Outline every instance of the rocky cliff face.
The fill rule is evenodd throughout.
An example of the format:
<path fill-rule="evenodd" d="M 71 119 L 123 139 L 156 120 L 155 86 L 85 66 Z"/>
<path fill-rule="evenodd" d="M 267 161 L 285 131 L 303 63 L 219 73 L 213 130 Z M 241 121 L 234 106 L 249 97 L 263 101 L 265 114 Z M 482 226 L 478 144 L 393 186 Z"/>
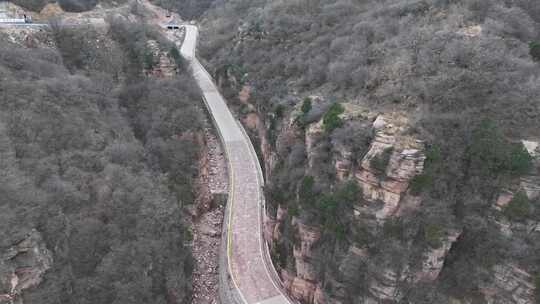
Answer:
<path fill-rule="evenodd" d="M 410 190 L 412 180 L 423 173 L 426 159 L 426 144 L 419 138 L 411 135 L 409 122 L 405 113 L 386 113 L 381 115 L 365 112 L 361 115 L 349 115 L 349 109 L 341 116 L 346 119 L 362 120 L 374 131 L 366 152 L 360 155 L 349 144 L 337 144 L 333 147 L 331 161 L 337 182 L 354 181 L 361 190 L 362 197 L 353 207 L 355 221 L 369 231 L 382 231 L 386 225 L 421 211 L 423 202 L 421 196 L 413 194 Z M 342 253 L 340 273 L 347 273 L 350 260 L 360 261 L 371 268 L 370 276 L 366 279 L 364 296 L 360 297 L 362 303 L 398 302 L 406 295 L 406 290 L 424 284 L 434 284 L 439 280 L 450 252 L 464 232 L 456 225 L 450 224 L 440 230 L 437 244 L 418 249 L 412 236 L 405 236 L 405 245 L 402 249 L 403 259 L 381 263 L 374 261 L 375 257 L 369 248 L 352 242 Z M 323 232 L 320 226 L 307 222 L 296 216 L 291 217 L 285 203 L 279 205 L 276 212 L 269 211 L 265 219 L 265 236 L 273 249 L 283 240 L 286 226 L 292 227 L 294 238 L 290 267 L 282 268 L 280 272 L 285 287 L 293 298 L 307 304 L 344 303 L 343 299 L 349 297 L 339 280 L 322 275 L 317 257 Z M 489 271 L 488 279 L 480 292 L 488 303 L 506 303 L 525 304 L 534 302 L 534 289 L 532 275 L 524 269 L 511 263 L 492 266 Z M 293 146 L 295 142 L 303 141 L 307 156 L 306 171 L 309 172 L 318 165 L 317 146 L 324 131 L 321 121 L 308 125 L 304 134 L 290 119 L 287 124 L 282 125 L 276 143 L 277 151 Z M 538 197 L 540 182 L 535 174 L 520 179 L 518 188 L 526 192 L 531 201 Z M 513 192 L 503 192 L 494 204 L 500 212 L 512 200 Z M 263 155 L 270 172 L 276 163 L 276 152 L 269 150 L 267 143 Z M 537 145 L 528 142 L 529 153 L 536 158 Z M 260 120 L 252 114 L 251 120 L 259 122 L 247 126 L 261 130 Z M 333 280 L 333 290 L 330 295 L 323 287 Z M 538 223 L 529 223 L 527 229 L 538 232 Z M 511 230 L 522 224 L 513 223 Z M 382 169 L 380 159 L 386 157 L 388 161 L 382 161 Z"/>
<path fill-rule="evenodd" d="M 36 286 L 40 284 L 46 271 L 52 267 L 53 262 L 52 253 L 47 249 L 40 233 L 36 230 L 32 230 L 22 239 L 15 242 L 0 255 L 0 303 L 22 303 L 21 296 L 25 290 Z"/>
<path fill-rule="evenodd" d="M 375 137 L 368 152 L 363 158 L 358 169 L 353 173 L 362 190 L 365 200 L 372 203 L 378 202 L 382 202 L 383 206 L 375 212 L 376 219 L 382 220 L 396 214 L 409 186 L 409 182 L 413 177 L 422 173 L 425 157 L 423 143 L 417 139 L 399 134 L 400 127 L 395 126 L 381 115 L 377 118 L 373 124 L 375 132 Z M 373 168 L 373 159 L 387 152 L 384 151 L 391 151 L 388 162 L 383 169 L 385 174 L 381 177 L 380 169 Z M 365 208 L 360 208 L 355 211 L 359 213 Z M 407 203 L 409 203 L 415 199 L 408 198 Z"/>
<path fill-rule="evenodd" d="M 318 274 L 310 260 L 313 256 L 313 245 L 320 239 L 321 233 L 318 228 L 305 225 L 295 221 L 296 227 L 299 237 L 299 244 L 293 248 L 294 264 L 294 273 L 284 269 L 281 270 L 281 275 L 285 287 L 290 293 L 293 298 L 309 303 L 325 303 L 322 288 L 318 281 Z"/>
<path fill-rule="evenodd" d="M 533 274 L 527 265 L 519 265 L 511 260 L 505 263 L 494 265 L 491 270 L 491 280 L 484 283 L 481 287 L 481 292 L 489 303 L 510 303 L 523 304 L 534 303 L 535 295 L 539 292 L 535 290 Z M 496 200 L 493 204 L 493 208 L 498 211 L 503 213 L 513 202 L 516 197 L 518 192 L 524 192 L 529 202 L 537 202 L 540 197 L 540 176 L 537 170 L 531 170 L 531 174 L 521 177 L 517 183 L 502 191 Z M 506 216 L 493 219 L 499 227 L 502 234 L 511 238 L 518 238 L 524 234 L 532 238 L 536 236 L 540 233 L 540 222 L 537 220 L 528 220 L 516 222 Z M 538 141 L 523 140 L 523 144 L 532 158 L 535 168 L 540 168 L 540 151 Z"/>
<path fill-rule="evenodd" d="M 376 220 L 381 223 L 386 219 L 406 212 L 418 207 L 420 199 L 406 192 L 411 179 L 422 172 L 425 158 L 423 142 L 402 133 L 406 128 L 406 120 L 397 114 L 394 118 L 372 113 L 362 113 L 361 118 L 368 120 L 375 133 L 366 155 L 355 155 L 350 146 L 344 145 L 335 146 L 332 162 L 338 180 L 343 181 L 350 179 L 355 181 L 361 190 L 364 199 L 355 204 L 354 211 L 356 217 L 374 216 Z M 321 229 L 293 217 L 292 223 L 297 239 L 293 249 L 294 271 L 282 269 L 281 273 L 286 287 L 293 297 L 305 303 L 335 303 L 340 300 L 328 298 L 323 291 L 318 272 L 313 264 L 314 249 L 321 237 Z M 398 282 L 407 278 L 398 276 L 391 268 L 380 272 L 380 276 L 371 280 L 369 290 L 375 300 L 386 300 L 399 298 Z M 424 268 L 416 274 L 418 280 L 432 280 L 436 278 L 442 267 L 445 255 L 457 237 L 456 233 L 447 239 L 442 247 L 425 253 Z M 320 135 L 324 132 L 321 121 L 307 127 L 304 141 L 307 153 L 307 170 L 316 166 L 317 158 L 315 154 Z M 283 206 L 279 206 L 275 218 L 270 215 L 266 216 L 266 237 L 271 242 L 280 240 L 283 222 L 286 218 L 287 211 Z M 372 159 L 384 153 L 389 149 L 393 150 L 383 171 L 371 167 Z M 277 144 L 287 146 L 301 132 L 292 129 L 289 123 Z M 366 250 L 352 245 L 348 250 L 352 254 L 363 257 L 367 255 Z M 358 119 L 359 115 L 350 115 L 346 111 L 342 116 L 346 119 L 354 118 Z"/>

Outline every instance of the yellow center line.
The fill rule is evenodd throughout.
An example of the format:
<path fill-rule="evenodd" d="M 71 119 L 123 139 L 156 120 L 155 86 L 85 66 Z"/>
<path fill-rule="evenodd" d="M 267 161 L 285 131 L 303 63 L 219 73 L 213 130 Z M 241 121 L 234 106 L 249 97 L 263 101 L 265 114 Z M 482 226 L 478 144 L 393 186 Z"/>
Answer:
<path fill-rule="evenodd" d="M 234 273 L 232 269 L 232 222 L 234 206 L 235 189 L 235 175 L 234 170 L 232 165 L 232 161 L 230 157 L 228 157 L 229 170 L 229 179 L 230 183 L 229 188 L 229 193 L 230 199 L 229 206 L 230 204 L 229 216 L 227 232 L 227 256 L 229 272 L 234 285 L 244 303 L 248 303 L 241 291 L 236 281 Z M 229 156 L 231 155 L 229 148 L 225 147 L 226 151 Z M 225 142 L 222 143 L 226 146 L 228 145 Z"/>

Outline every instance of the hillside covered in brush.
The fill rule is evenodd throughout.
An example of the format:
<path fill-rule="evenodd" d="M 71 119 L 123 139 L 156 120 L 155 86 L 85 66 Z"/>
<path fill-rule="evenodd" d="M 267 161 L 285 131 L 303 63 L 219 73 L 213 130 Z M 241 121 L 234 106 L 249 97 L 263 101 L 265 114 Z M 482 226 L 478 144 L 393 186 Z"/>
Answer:
<path fill-rule="evenodd" d="M 107 27 L 95 27 L 89 24 L 82 28 L 55 26 L 46 29 L 32 28 L 5 28 L 0 31 L 0 269 L 0 303 L 50 304 L 55 303 L 188 303 L 191 299 L 193 260 L 189 246 L 191 239 L 183 209 L 194 201 L 193 179 L 198 175 L 199 142 L 197 136 L 203 120 L 197 87 L 178 55 L 178 50 L 155 29 L 143 22 L 133 23 L 120 17 L 108 19 Z M 170 76 L 164 77 L 159 63 L 169 61 Z"/>
<path fill-rule="evenodd" d="M 540 111 L 540 2 L 529 0 L 297 0 L 291 1 L 233 0 L 215 2 L 202 18 L 202 55 L 253 137 L 265 165 L 267 198 L 266 236 L 286 287 L 293 297 L 307 303 L 537 303 L 540 276 L 540 177 L 539 173 Z"/>

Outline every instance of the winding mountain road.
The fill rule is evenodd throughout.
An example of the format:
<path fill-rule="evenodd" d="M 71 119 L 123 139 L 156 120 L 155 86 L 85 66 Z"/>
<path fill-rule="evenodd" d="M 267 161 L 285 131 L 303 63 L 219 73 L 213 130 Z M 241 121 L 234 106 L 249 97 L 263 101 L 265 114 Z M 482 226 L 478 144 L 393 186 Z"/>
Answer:
<path fill-rule="evenodd" d="M 240 124 L 234 117 L 210 76 L 195 55 L 198 36 L 198 27 L 190 25 L 185 25 L 186 33 L 184 41 L 181 47 L 181 53 L 189 62 L 196 80 L 202 91 L 204 100 L 217 128 L 227 155 L 229 166 L 230 185 L 229 194 L 229 214 L 226 214 L 227 228 L 227 250 L 228 270 L 235 289 L 237 290 L 243 303 L 252 304 L 291 304 L 279 287 L 279 279 L 269 257 L 267 248 L 262 235 L 262 218 L 264 205 L 263 180 L 261 168 L 251 142 Z"/>
<path fill-rule="evenodd" d="M 227 277 L 234 294 L 239 296 L 229 299 L 221 299 L 223 304 L 293 304 L 282 291 L 280 287 L 281 282 L 271 261 L 262 232 L 263 214 L 265 206 L 263 189 L 264 181 L 260 164 L 252 144 L 241 124 L 232 114 L 212 78 L 196 57 L 196 48 L 198 36 L 198 27 L 191 25 L 183 25 L 186 31 L 184 41 L 176 41 L 177 45 L 181 44 L 180 51 L 182 55 L 189 63 L 195 78 L 203 94 L 203 98 L 220 136 L 229 164 L 229 194 L 228 207 L 229 213 L 225 215 L 226 233 L 226 257 Z M 167 27 L 165 15 L 146 0 L 137 0 L 156 14 L 155 24 L 165 29 Z M 49 24 L 23 24 L 3 23 L 0 27 L 45 27 Z M 63 22 L 63 26 L 77 26 L 68 22 Z"/>

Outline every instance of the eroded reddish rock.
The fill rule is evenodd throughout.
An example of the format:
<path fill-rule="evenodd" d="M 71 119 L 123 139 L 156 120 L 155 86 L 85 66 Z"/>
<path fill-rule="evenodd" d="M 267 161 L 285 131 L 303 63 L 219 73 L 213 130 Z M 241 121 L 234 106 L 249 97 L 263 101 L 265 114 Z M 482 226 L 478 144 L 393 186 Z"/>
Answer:
<path fill-rule="evenodd" d="M 500 210 L 506 206 L 508 205 L 508 204 L 512 199 L 514 195 L 512 192 L 508 191 L 504 191 L 499 194 L 499 195 L 494 206 L 495 209 Z"/>
<path fill-rule="evenodd" d="M 396 272 L 390 269 L 381 270 L 380 275 L 376 278 L 372 278 L 369 286 L 369 290 L 371 294 L 379 300 L 386 301 L 399 300 L 401 297 L 399 293 L 398 283 L 400 278 Z"/>
<path fill-rule="evenodd" d="M 300 248 L 296 249 L 300 252 L 298 256 L 308 258 L 312 257 L 312 253 L 313 245 L 320 239 L 321 235 L 320 229 L 306 225 L 301 223 L 297 223 L 298 227 L 298 234 L 300 241 Z"/>
<path fill-rule="evenodd" d="M 40 232 L 33 229 L 24 238 L 2 253 L 0 257 L 0 284 L 3 290 L 0 290 L 0 300 L 4 300 L 10 303 L 16 302 L 22 304 L 21 295 L 25 289 L 31 288 L 37 286 L 42 282 L 45 272 L 52 267 L 53 261 L 52 253 L 48 250 Z"/>
<path fill-rule="evenodd" d="M 303 256 L 301 251 L 296 249 L 293 249 L 293 254 L 295 258 L 295 265 L 297 273 L 297 277 L 313 282 L 314 282 L 318 279 L 317 276 L 316 272 L 313 265 L 308 261 L 305 260 L 305 256 Z"/>
<path fill-rule="evenodd" d="M 376 134 L 375 138 L 371 145 L 369 150 L 360 163 L 360 169 L 354 174 L 362 191 L 365 200 L 369 202 L 383 202 L 383 207 L 379 210 L 375 214 L 378 219 L 384 219 L 395 214 L 398 209 L 403 196 L 406 192 L 409 186 L 410 180 L 415 176 L 422 173 L 425 159 L 424 148 L 422 142 L 413 138 L 397 134 L 395 128 L 389 126 L 383 127 L 378 118 L 379 124 L 375 126 Z M 372 161 L 375 157 L 379 157 L 392 148 L 389 160 L 384 172 L 380 172 L 371 166 Z"/>
<path fill-rule="evenodd" d="M 284 269 L 280 269 L 280 274 L 284 287 L 292 297 L 305 303 L 315 303 L 324 304 L 324 296 L 322 291 L 318 285 L 316 272 L 313 265 L 309 260 L 312 256 L 313 245 L 320 239 L 320 230 L 314 227 L 310 227 L 304 224 L 299 223 L 297 219 L 292 222 L 298 231 L 299 241 L 299 246 L 293 247 L 293 252 L 295 259 L 295 273 L 294 274 Z M 286 214 L 286 210 L 280 206 L 278 209 L 277 223 L 275 231 L 281 220 L 282 222 Z M 274 237 L 276 236 L 276 232 L 274 232 Z"/>
<path fill-rule="evenodd" d="M 290 293 L 292 297 L 305 303 L 313 303 L 315 291 L 318 287 L 314 283 L 307 280 L 302 279 L 298 277 L 295 277 L 290 288 Z"/>
<path fill-rule="evenodd" d="M 277 224 L 277 220 L 276 219 L 271 217 L 269 214 L 265 213 L 264 216 L 264 236 L 267 241 L 273 240 L 274 232 L 274 230 Z M 274 242 L 270 242 L 271 245 Z"/>
<path fill-rule="evenodd" d="M 317 287 L 314 294 L 313 300 L 313 304 L 326 304 L 327 302 L 326 303 L 324 292 L 323 292 L 321 287 L 319 286 L 317 286 Z"/>

